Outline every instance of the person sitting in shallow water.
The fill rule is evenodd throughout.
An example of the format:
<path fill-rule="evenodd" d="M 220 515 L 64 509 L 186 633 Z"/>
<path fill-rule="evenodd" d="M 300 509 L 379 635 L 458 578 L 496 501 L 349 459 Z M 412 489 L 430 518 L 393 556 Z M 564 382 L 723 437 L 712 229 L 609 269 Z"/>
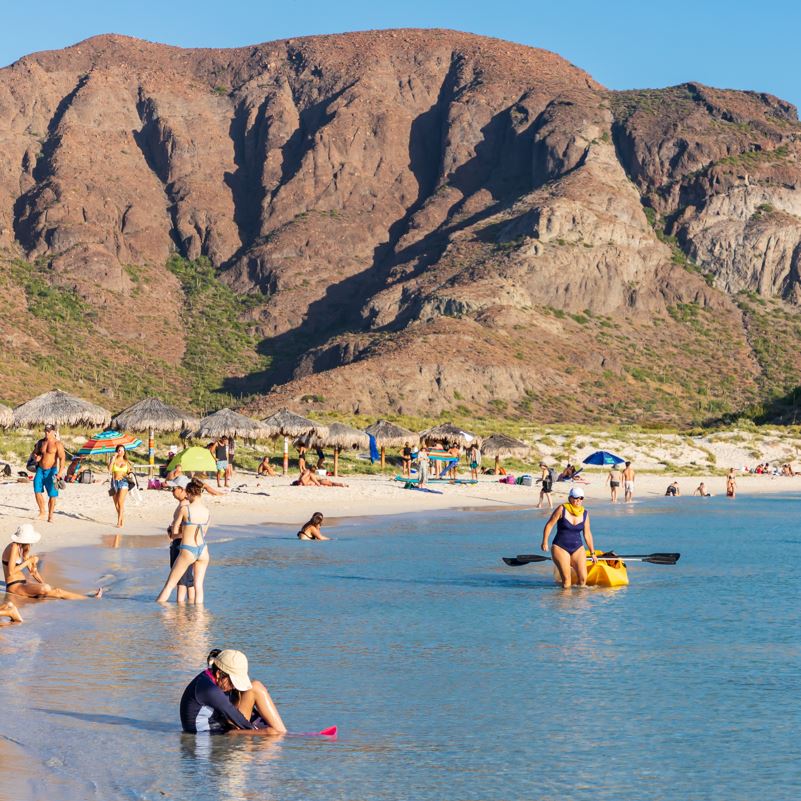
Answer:
<path fill-rule="evenodd" d="M 286 728 L 265 686 L 261 682 L 248 678 L 248 658 L 240 651 L 212 649 L 207 658 L 207 668 L 192 680 L 183 693 L 180 704 L 180 714 L 183 731 L 190 733 L 206 732 L 217 733 L 255 733 L 273 735 L 286 733 Z"/>
<path fill-rule="evenodd" d="M 677 481 L 673 481 L 666 489 L 665 496 L 678 497 L 680 496 L 680 491 L 679 486 Z"/>
<path fill-rule="evenodd" d="M 694 490 L 693 495 L 698 495 L 702 497 L 711 497 L 711 493 L 709 493 L 705 486 L 705 482 L 701 482 L 698 487 Z"/>
<path fill-rule="evenodd" d="M 75 600 L 82 600 L 90 597 L 101 598 L 104 590 L 99 587 L 93 595 L 80 594 L 53 587 L 46 583 L 38 571 L 39 557 L 33 554 L 31 546 L 41 540 L 41 535 L 35 531 L 31 524 L 27 523 L 20 526 L 11 536 L 11 541 L 3 551 L 2 562 L 7 594 L 31 598 Z"/>
<path fill-rule="evenodd" d="M 313 514 L 310 520 L 305 523 L 297 533 L 298 538 L 302 540 L 317 540 L 326 541 L 330 539 L 321 533 L 320 529 L 324 518 L 322 514 L 318 512 Z"/>

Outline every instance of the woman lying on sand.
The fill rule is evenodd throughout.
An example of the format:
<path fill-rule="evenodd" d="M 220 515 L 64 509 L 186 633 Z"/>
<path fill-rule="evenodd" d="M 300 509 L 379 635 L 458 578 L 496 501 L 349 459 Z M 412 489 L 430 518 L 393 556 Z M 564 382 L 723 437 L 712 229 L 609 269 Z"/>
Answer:
<path fill-rule="evenodd" d="M 48 598 L 72 600 L 82 600 L 90 597 L 101 598 L 103 593 L 102 587 L 91 595 L 80 594 L 53 587 L 45 582 L 37 568 L 39 557 L 32 553 L 31 546 L 39 541 L 42 536 L 29 524 L 23 524 L 11 536 L 11 543 L 3 550 L 2 561 L 7 593 L 30 598 Z M 26 570 L 33 581 L 29 581 L 25 574 Z"/>
<path fill-rule="evenodd" d="M 319 540 L 326 541 L 330 539 L 321 533 L 320 529 L 324 518 L 322 514 L 318 512 L 313 514 L 310 520 L 305 523 L 297 533 L 298 538 L 302 540 Z"/>
<path fill-rule="evenodd" d="M 238 651 L 213 649 L 207 657 L 208 667 L 191 681 L 183 693 L 180 705 L 181 720 L 184 731 L 194 733 L 203 731 L 216 733 L 233 732 L 242 733 L 246 732 L 271 735 L 284 734 L 287 730 L 265 686 L 259 681 L 251 681 L 248 675 L 248 661 L 246 656 Z"/>
<path fill-rule="evenodd" d="M 317 476 L 313 471 L 307 468 L 302 471 L 300 477 L 292 484 L 298 486 L 315 486 L 338 487 L 346 487 L 349 485 L 342 483 L 334 482 L 326 478 Z"/>

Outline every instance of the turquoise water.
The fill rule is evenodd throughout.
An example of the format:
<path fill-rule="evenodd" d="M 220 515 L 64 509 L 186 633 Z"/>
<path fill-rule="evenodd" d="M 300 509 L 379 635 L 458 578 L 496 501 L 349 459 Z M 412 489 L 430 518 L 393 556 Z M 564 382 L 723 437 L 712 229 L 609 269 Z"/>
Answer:
<path fill-rule="evenodd" d="M 799 726 L 801 719 L 801 617 L 796 566 L 801 555 L 798 500 L 681 498 L 617 508 L 599 504 L 593 511 L 596 544 L 622 552 L 682 551 L 677 567 L 631 564 L 629 588 L 560 591 L 546 566 L 507 568 L 499 557 L 536 551 L 544 518 L 538 511 L 449 512 L 432 516 L 351 521 L 326 530 L 337 539 L 327 543 L 300 543 L 287 528 L 213 533 L 212 556 L 205 609 L 160 607 L 151 602 L 166 575 L 167 545 L 75 550 L 61 554 L 86 575 L 114 574 L 114 585 L 103 602 L 28 604 L 28 626 L 0 632 L 2 664 L 17 680 L 0 684 L 0 733 L 24 745 L 64 786 L 73 781 L 76 798 L 233 800 L 238 799 L 482 799 L 796 799 L 801 797 Z M 339 739 L 199 737 L 181 734 L 177 715 L 179 696 L 212 647 L 237 647 L 249 654 L 252 674 L 266 683 L 291 731 L 308 731 L 338 724 Z"/>

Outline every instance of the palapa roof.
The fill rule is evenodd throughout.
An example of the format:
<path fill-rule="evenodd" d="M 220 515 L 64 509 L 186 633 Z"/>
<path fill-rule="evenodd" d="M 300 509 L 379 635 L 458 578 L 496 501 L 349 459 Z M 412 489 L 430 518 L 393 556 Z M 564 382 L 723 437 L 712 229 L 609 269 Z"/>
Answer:
<path fill-rule="evenodd" d="M 497 433 L 491 435 L 484 440 L 481 447 L 482 454 L 491 457 L 497 456 L 501 458 L 508 457 L 525 459 L 530 455 L 531 447 L 522 441 L 501 433 Z"/>
<path fill-rule="evenodd" d="M 0 404 L 0 428 L 7 428 L 11 426 L 14 420 L 13 413 L 10 407 Z"/>
<path fill-rule="evenodd" d="M 110 422 L 111 414 L 108 410 L 77 397 L 58 390 L 52 390 L 16 407 L 13 412 L 15 427 L 31 427 L 49 424 L 60 426 L 105 426 Z"/>
<path fill-rule="evenodd" d="M 199 437 L 219 437 L 224 436 L 248 439 L 260 439 L 269 437 L 270 433 L 264 425 L 257 420 L 238 413 L 228 408 L 224 408 L 200 420 L 194 434 Z"/>
<path fill-rule="evenodd" d="M 461 428 L 450 423 L 445 423 L 433 427 L 423 432 L 419 435 L 422 442 L 430 443 L 441 442 L 449 446 L 469 446 L 478 440 L 477 435 L 465 431 Z"/>
<path fill-rule="evenodd" d="M 342 449 L 364 449 L 369 447 L 369 437 L 366 432 L 342 423 L 334 423 L 328 427 L 328 434 L 325 436 L 318 436 L 312 439 L 311 447 L 330 447 Z"/>
<path fill-rule="evenodd" d="M 299 415 L 287 409 L 283 408 L 262 420 L 262 424 L 269 432 L 267 436 L 274 437 L 282 436 L 293 437 L 300 437 L 313 436 L 324 437 L 328 432 L 328 426 L 321 424 Z"/>
<path fill-rule="evenodd" d="M 161 432 L 178 432 L 188 429 L 195 429 L 199 424 L 199 418 L 193 414 L 184 412 L 177 408 L 169 405 L 156 398 L 146 398 L 130 406 L 115 416 L 112 421 L 113 426 L 121 429 L 131 431 L 144 431 L 150 429 Z"/>
<path fill-rule="evenodd" d="M 379 447 L 400 447 L 404 446 L 406 442 L 412 443 L 417 440 L 417 434 L 407 429 L 385 420 L 378 420 L 365 429 L 366 433 L 374 436 Z"/>

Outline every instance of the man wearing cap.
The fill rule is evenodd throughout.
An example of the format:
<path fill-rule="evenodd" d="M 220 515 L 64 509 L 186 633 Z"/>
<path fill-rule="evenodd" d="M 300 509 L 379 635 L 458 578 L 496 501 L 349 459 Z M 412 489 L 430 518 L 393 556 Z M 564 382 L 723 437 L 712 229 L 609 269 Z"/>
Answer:
<path fill-rule="evenodd" d="M 585 586 L 587 578 L 587 558 L 597 563 L 590 525 L 589 513 L 584 507 L 584 488 L 575 486 L 570 489 L 567 501 L 556 508 L 544 527 L 541 548 L 547 552 L 549 535 L 555 524 L 557 531 L 551 546 L 551 557 L 559 572 L 563 588 L 568 589 L 572 584 L 572 571 L 575 570 L 579 586 Z M 585 553 L 584 542 L 590 554 L 589 558 Z"/>
<path fill-rule="evenodd" d="M 49 424 L 45 426 L 45 436 L 37 442 L 34 448 L 33 455 L 37 465 L 33 483 L 35 496 L 39 512 L 38 519 L 52 522 L 58 495 L 57 481 L 63 478 L 66 462 L 66 458 L 64 448 L 57 436 L 55 425 Z M 46 509 L 45 500 L 45 491 L 49 499 Z"/>

